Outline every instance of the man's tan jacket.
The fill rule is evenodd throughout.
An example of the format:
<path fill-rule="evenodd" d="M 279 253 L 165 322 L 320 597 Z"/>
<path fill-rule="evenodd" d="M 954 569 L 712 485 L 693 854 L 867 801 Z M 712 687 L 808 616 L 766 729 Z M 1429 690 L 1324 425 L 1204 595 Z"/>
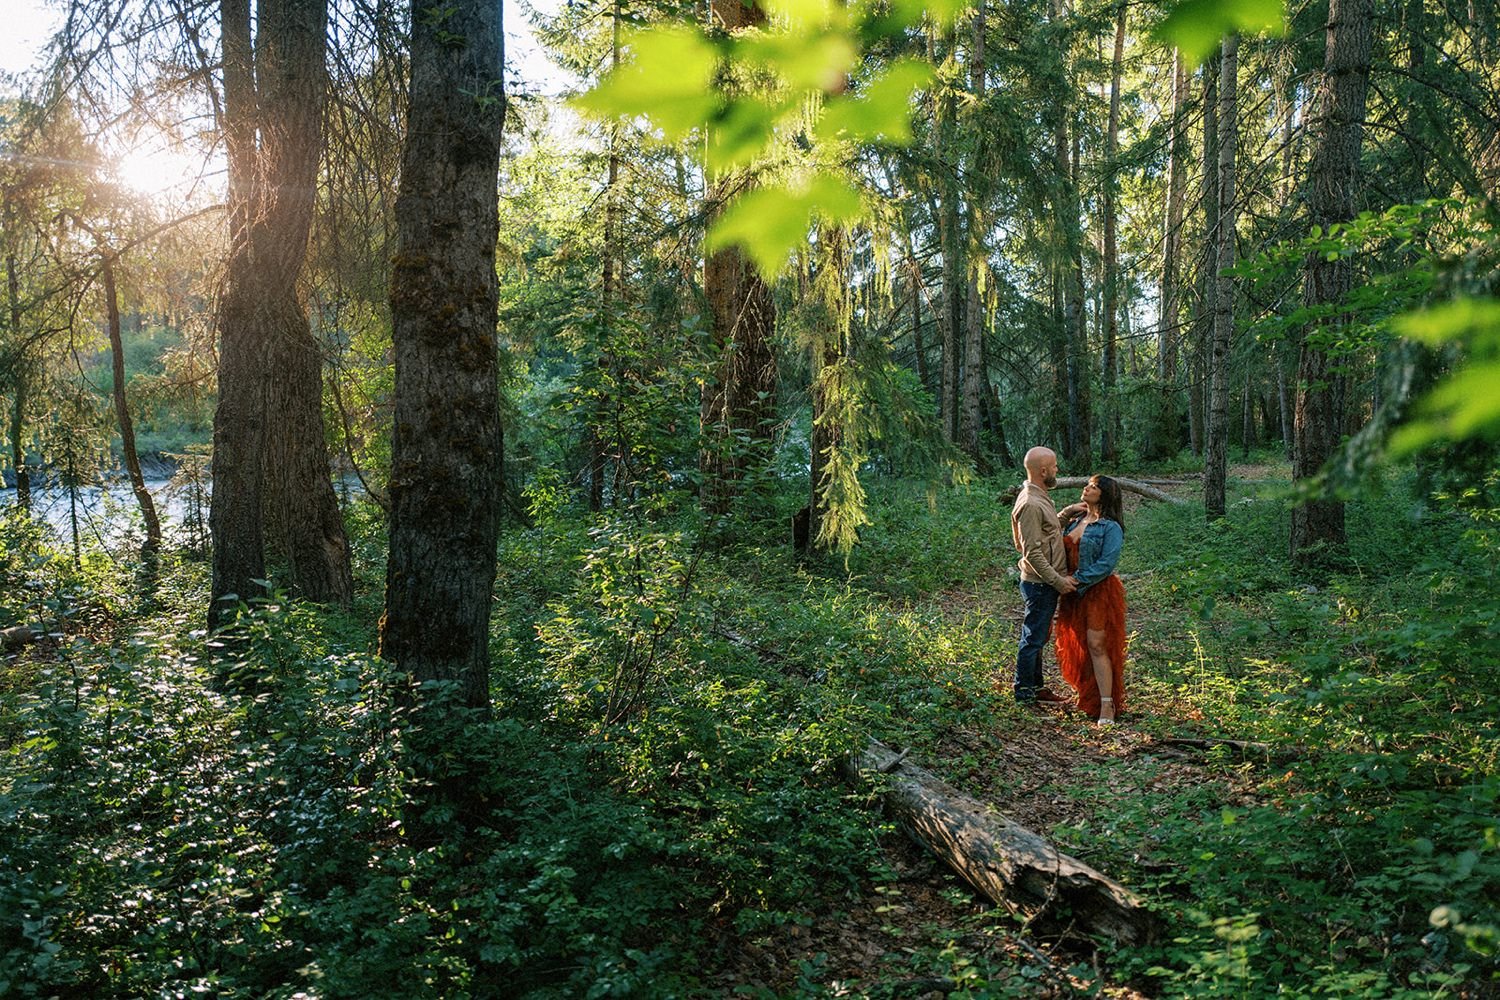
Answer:
<path fill-rule="evenodd" d="M 1044 583 L 1060 589 L 1067 572 L 1066 552 L 1058 515 L 1048 492 L 1028 480 L 1022 486 L 1014 503 L 1011 518 L 1014 546 L 1021 555 L 1018 564 L 1022 579 L 1034 583 Z"/>

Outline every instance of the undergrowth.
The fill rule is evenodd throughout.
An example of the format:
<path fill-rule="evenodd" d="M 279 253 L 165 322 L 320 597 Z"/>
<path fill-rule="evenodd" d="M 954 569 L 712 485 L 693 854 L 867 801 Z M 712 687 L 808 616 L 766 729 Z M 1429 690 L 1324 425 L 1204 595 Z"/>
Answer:
<path fill-rule="evenodd" d="M 848 789 L 837 765 L 872 737 L 932 754 L 952 731 L 983 731 L 998 740 L 1038 725 L 1003 697 L 1014 654 L 1016 601 L 1004 483 L 980 482 L 938 495 L 893 481 L 871 488 L 872 523 L 850 559 L 796 559 L 780 536 L 780 518 L 707 530 L 671 509 L 590 517 L 555 497 L 533 497 L 536 527 L 509 531 L 502 542 L 493 635 L 494 712 L 447 747 L 486 805 L 433 843 L 406 830 L 424 797 L 405 745 L 418 692 L 373 655 L 373 602 L 339 616 L 281 599 L 258 606 L 233 644 L 208 643 L 199 628 L 203 564 L 168 563 L 148 617 L 138 611 L 138 579 L 105 558 L 74 564 L 7 523 L 0 623 L 41 622 L 56 638 L 7 657 L 0 675 L 0 992 L 6 995 L 433 996 L 688 996 L 730 993 L 737 942 L 769 937 L 856 904 L 888 882 L 880 841 L 891 833 L 868 792 Z M 1350 506 L 1350 559 L 1315 579 L 1296 576 L 1285 560 L 1286 500 L 1247 492 L 1211 527 L 1195 505 L 1150 505 L 1131 513 L 1125 563 L 1133 617 L 1130 748 L 1078 770 L 1057 791 L 1087 805 L 1079 824 L 1045 832 L 1145 895 L 1168 928 L 1157 946 L 1129 951 L 1098 945 L 1107 976 L 1161 996 L 1477 996 L 1494 987 L 1500 881 L 1493 665 L 1500 657 L 1493 511 L 1393 483 Z M 954 996 L 1033 996 L 1048 972 L 982 944 L 1017 932 L 1009 916 L 993 911 L 961 927 L 932 927 L 908 949 L 913 968 Z M 840 982 L 820 960 L 786 970 L 784 995 L 891 995 L 878 981 Z M 1153 743 L 1176 735 L 1229 740 L 1196 759 L 1191 783 L 1168 780 L 1175 763 Z M 1091 962 L 1079 959 L 1067 990 L 1102 983 Z M 934 765 L 984 771 L 983 757 Z M 363 533 L 355 548 L 376 553 L 380 539 Z"/>

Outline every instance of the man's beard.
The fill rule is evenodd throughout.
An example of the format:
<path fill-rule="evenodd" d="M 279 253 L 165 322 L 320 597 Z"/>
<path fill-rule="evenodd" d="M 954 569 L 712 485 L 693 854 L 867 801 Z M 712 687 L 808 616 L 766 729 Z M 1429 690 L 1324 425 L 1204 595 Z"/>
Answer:
<path fill-rule="evenodd" d="M 1057 486 L 1057 477 L 1055 474 L 1047 475 L 1044 480 L 1046 488 L 1049 490 Z"/>

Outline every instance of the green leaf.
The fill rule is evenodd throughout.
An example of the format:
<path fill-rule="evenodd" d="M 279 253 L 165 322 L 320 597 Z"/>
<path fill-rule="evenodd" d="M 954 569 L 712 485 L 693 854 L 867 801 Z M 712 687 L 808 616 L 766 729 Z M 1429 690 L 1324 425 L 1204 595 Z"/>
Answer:
<path fill-rule="evenodd" d="M 789 107 L 786 103 L 773 104 L 747 97 L 730 102 L 720 117 L 713 122 L 705 152 L 706 164 L 710 172 L 720 172 L 730 168 L 748 164 L 759 158 L 773 137 L 773 125 Z"/>
<path fill-rule="evenodd" d="M 780 34 L 766 34 L 745 38 L 737 42 L 734 51 L 736 57 L 748 63 L 768 69 L 780 77 L 791 90 L 834 92 L 842 88 L 844 81 L 858 61 L 859 52 L 851 35 L 841 32 L 824 32 L 814 35 Z"/>
<path fill-rule="evenodd" d="M 972 6 L 972 0 L 893 0 L 892 7 L 896 16 L 909 24 L 917 24 L 925 17 L 930 18 L 938 28 L 945 28 L 951 25 L 966 11 Z"/>
<path fill-rule="evenodd" d="M 910 116 L 912 95 L 932 82 L 934 71 L 929 62 L 907 59 L 896 62 L 867 85 L 859 96 L 842 95 L 829 101 L 816 126 L 816 136 L 823 142 L 839 140 L 854 141 L 884 140 L 895 143 L 910 142 Z"/>
<path fill-rule="evenodd" d="M 1156 29 L 1155 34 L 1162 41 L 1179 49 L 1187 62 L 1194 67 L 1212 54 L 1224 36 L 1232 34 L 1282 35 L 1286 27 L 1282 0 L 1182 0 Z"/>
<path fill-rule="evenodd" d="M 818 172 L 802 186 L 772 185 L 751 191 L 734 200 L 710 230 L 707 242 L 710 251 L 730 246 L 740 246 L 766 278 L 772 278 L 784 268 L 793 249 L 805 241 L 815 215 L 836 222 L 852 222 L 862 214 L 863 203 L 859 192 L 842 177 L 828 172 Z"/>
<path fill-rule="evenodd" d="M 1398 317 L 1393 323 L 1396 333 L 1432 346 L 1438 346 L 1454 340 L 1478 334 L 1482 341 L 1500 342 L 1500 301 L 1489 299 L 1461 298 L 1430 309 Z"/>
<path fill-rule="evenodd" d="M 843 25 L 847 20 L 847 6 L 832 0 L 762 0 L 762 6 L 771 21 L 780 25 L 787 25 L 793 33 L 805 33 L 809 30 L 834 24 Z"/>
<path fill-rule="evenodd" d="M 712 80 L 720 57 L 714 45 L 694 30 L 660 28 L 629 33 L 625 43 L 633 56 L 593 88 L 573 100 L 575 107 L 605 117 L 628 117 L 647 116 L 669 140 L 680 138 L 709 119 L 721 104 Z"/>

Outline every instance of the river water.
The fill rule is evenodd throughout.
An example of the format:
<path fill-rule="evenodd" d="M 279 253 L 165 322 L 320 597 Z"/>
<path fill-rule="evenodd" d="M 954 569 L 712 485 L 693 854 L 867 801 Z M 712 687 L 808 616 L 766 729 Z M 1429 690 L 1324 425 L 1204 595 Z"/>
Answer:
<path fill-rule="evenodd" d="M 71 490 L 54 482 L 31 488 L 32 516 L 49 527 L 58 543 L 73 547 L 76 535 L 80 547 L 114 549 L 144 540 L 144 529 L 138 504 L 127 478 L 106 480 L 102 485 L 81 486 Z M 168 544 L 199 548 L 206 542 L 209 498 L 206 489 L 175 486 L 166 479 L 151 479 L 146 481 Z M 0 512 L 15 509 L 16 491 L 12 488 L 0 488 Z"/>

